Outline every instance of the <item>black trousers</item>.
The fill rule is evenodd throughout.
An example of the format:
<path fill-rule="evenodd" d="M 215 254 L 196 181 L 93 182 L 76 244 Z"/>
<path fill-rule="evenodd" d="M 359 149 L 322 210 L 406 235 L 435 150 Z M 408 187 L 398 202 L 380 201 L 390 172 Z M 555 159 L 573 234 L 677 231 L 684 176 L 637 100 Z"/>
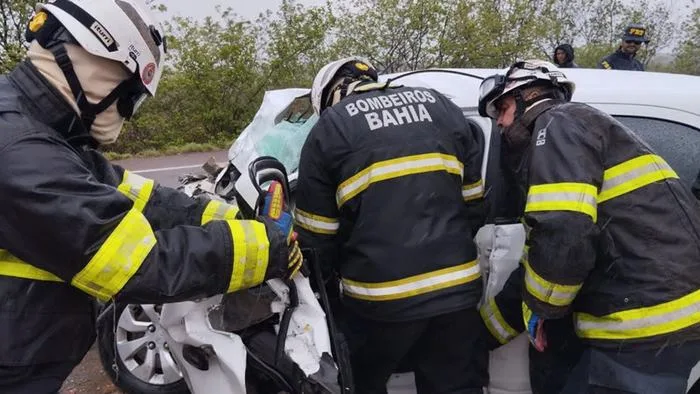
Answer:
<path fill-rule="evenodd" d="M 700 361 L 700 340 L 676 345 L 669 345 L 661 349 L 643 350 L 637 350 L 628 346 L 618 349 L 585 348 L 579 363 L 573 369 L 562 394 L 616 394 L 620 393 L 651 394 L 684 394 L 691 369 Z"/>
<path fill-rule="evenodd" d="M 64 363 L 50 363 L 27 366 L 0 366 L 0 393 L 7 394 L 57 394 L 65 380 L 70 374 L 78 362 L 66 362 Z"/>
<path fill-rule="evenodd" d="M 530 381 L 533 394 L 559 394 L 565 386 L 571 372 L 580 361 L 585 346 L 575 332 L 572 320 L 570 316 L 568 318 L 556 319 L 545 321 L 544 326 L 548 341 L 548 345 L 544 352 L 539 352 L 531 344 L 529 348 L 529 359 Z"/>
<path fill-rule="evenodd" d="M 488 386 L 488 352 L 484 342 L 480 322 L 481 317 L 476 309 L 468 309 L 415 321 L 395 323 L 366 320 L 353 314 L 348 324 L 352 332 L 348 334 L 355 385 L 357 394 L 385 394 L 388 379 L 400 366 L 415 373 L 417 389 L 419 394 L 482 394 L 482 387 Z"/>

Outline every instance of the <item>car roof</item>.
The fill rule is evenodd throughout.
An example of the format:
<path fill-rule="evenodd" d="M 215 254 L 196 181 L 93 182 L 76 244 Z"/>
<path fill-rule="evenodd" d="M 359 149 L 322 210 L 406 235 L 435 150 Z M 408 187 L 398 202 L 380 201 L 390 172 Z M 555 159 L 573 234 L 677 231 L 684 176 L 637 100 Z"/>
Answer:
<path fill-rule="evenodd" d="M 566 76 L 577 84 L 572 101 L 585 102 L 590 104 L 607 103 L 668 107 L 687 112 L 700 116 L 700 77 L 680 74 L 577 68 L 579 69 L 562 69 Z M 477 107 L 479 79 L 443 72 L 423 72 L 400 78 L 395 84 L 400 85 L 429 87 L 434 88 L 449 97 L 460 107 L 467 108 Z M 486 77 L 504 71 L 499 69 L 441 69 L 469 73 L 482 77 Z M 399 76 L 405 73 L 393 73 L 379 76 L 382 81 Z"/>

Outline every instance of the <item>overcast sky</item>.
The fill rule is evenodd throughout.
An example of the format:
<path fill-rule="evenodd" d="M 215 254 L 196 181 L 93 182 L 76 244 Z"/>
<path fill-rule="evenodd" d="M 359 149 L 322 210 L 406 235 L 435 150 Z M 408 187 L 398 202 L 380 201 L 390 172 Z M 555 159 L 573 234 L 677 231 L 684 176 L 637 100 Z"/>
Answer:
<path fill-rule="evenodd" d="M 220 4 L 224 8 L 231 7 L 235 13 L 244 19 L 253 20 L 261 13 L 268 9 L 277 10 L 282 1 L 280 0 L 165 0 L 160 1 L 168 7 L 168 14 L 172 15 L 189 16 L 199 19 L 208 16 L 215 16 L 215 7 Z M 324 0 L 299 0 L 300 3 L 306 5 L 316 5 L 323 4 Z"/>
<path fill-rule="evenodd" d="M 159 0 L 157 2 L 167 5 L 168 11 L 164 17 L 168 18 L 176 15 L 192 17 L 196 19 L 201 19 L 207 16 L 216 16 L 216 6 L 229 7 L 233 9 L 236 14 L 245 20 L 250 20 L 254 21 L 260 13 L 264 12 L 268 9 L 276 11 L 283 0 Z M 670 6 L 674 15 L 672 19 L 679 20 L 683 20 L 689 9 L 698 7 L 700 0 L 658 0 Z M 307 6 L 324 4 L 326 0 L 296 0 L 300 3 Z M 659 51 L 665 53 L 671 50 L 672 45 Z M 629 3 L 634 3 L 636 0 L 622 0 Z"/>
<path fill-rule="evenodd" d="M 244 19 L 255 20 L 259 13 L 264 12 L 268 9 L 277 10 L 283 0 L 161 0 L 158 1 L 168 6 L 168 15 L 190 16 L 199 19 L 209 16 L 216 15 L 215 6 L 232 7 L 233 11 Z M 674 9 L 674 13 L 686 14 L 688 7 L 693 8 L 697 7 L 700 0 L 660 0 L 664 3 L 670 6 Z M 320 5 L 326 2 L 323 0 L 297 0 L 304 5 Z M 624 0 L 628 2 L 634 2 L 634 0 Z"/>

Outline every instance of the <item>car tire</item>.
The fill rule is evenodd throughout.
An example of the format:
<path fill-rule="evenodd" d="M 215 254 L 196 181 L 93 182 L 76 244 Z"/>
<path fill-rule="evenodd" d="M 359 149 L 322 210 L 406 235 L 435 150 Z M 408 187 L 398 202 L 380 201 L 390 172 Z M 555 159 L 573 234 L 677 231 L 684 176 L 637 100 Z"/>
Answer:
<path fill-rule="evenodd" d="M 117 305 L 113 311 L 106 313 L 104 319 L 99 322 L 97 329 L 98 346 L 101 363 L 114 384 L 127 394 L 189 394 L 190 392 L 184 379 L 180 374 L 179 379 L 175 372 L 180 373 L 167 348 L 167 343 L 159 342 L 156 346 L 154 341 L 150 342 L 147 337 L 150 333 L 149 314 L 153 316 L 153 311 L 159 312 L 158 306 L 150 305 Z M 118 346 L 131 346 L 135 349 L 133 357 L 125 361 L 119 354 Z M 151 374 L 150 382 L 144 379 L 145 374 Z M 154 308 L 150 313 L 143 312 L 145 308 Z M 133 322 L 127 328 L 125 322 Z M 151 368 L 151 373 L 142 372 Z M 146 363 L 151 363 L 145 368 Z"/>

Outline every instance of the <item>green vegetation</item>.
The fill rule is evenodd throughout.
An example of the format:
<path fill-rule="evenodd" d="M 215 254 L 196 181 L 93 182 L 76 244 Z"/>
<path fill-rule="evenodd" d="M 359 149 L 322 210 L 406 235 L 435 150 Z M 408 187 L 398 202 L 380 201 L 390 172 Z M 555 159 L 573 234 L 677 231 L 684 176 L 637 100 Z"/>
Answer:
<path fill-rule="evenodd" d="M 576 48 L 577 63 L 584 67 L 594 67 L 600 58 L 616 48 L 624 25 L 630 22 L 646 23 L 651 41 L 638 56 L 652 70 L 700 75 L 700 9 L 674 8 L 678 3 L 655 0 L 628 2 L 613 0 L 355 0 L 349 2 L 329 2 L 322 6 L 308 7 L 291 0 L 284 0 L 278 10 L 268 12 L 251 21 L 244 20 L 228 9 L 218 9 L 218 16 L 200 21 L 179 17 L 166 22 L 169 44 L 168 65 L 155 98 L 148 101 L 134 119 L 126 124 L 119 142 L 106 148 L 114 155 L 167 153 L 228 147 L 254 115 L 266 90 L 290 87 L 309 87 L 316 71 L 328 61 L 351 54 L 366 56 L 384 73 L 431 67 L 504 67 L 517 58 L 550 58 L 555 46 L 566 41 Z M 23 57 L 23 32 L 36 0 L 2 0 L 0 4 L 0 72 L 7 72 Z"/>

